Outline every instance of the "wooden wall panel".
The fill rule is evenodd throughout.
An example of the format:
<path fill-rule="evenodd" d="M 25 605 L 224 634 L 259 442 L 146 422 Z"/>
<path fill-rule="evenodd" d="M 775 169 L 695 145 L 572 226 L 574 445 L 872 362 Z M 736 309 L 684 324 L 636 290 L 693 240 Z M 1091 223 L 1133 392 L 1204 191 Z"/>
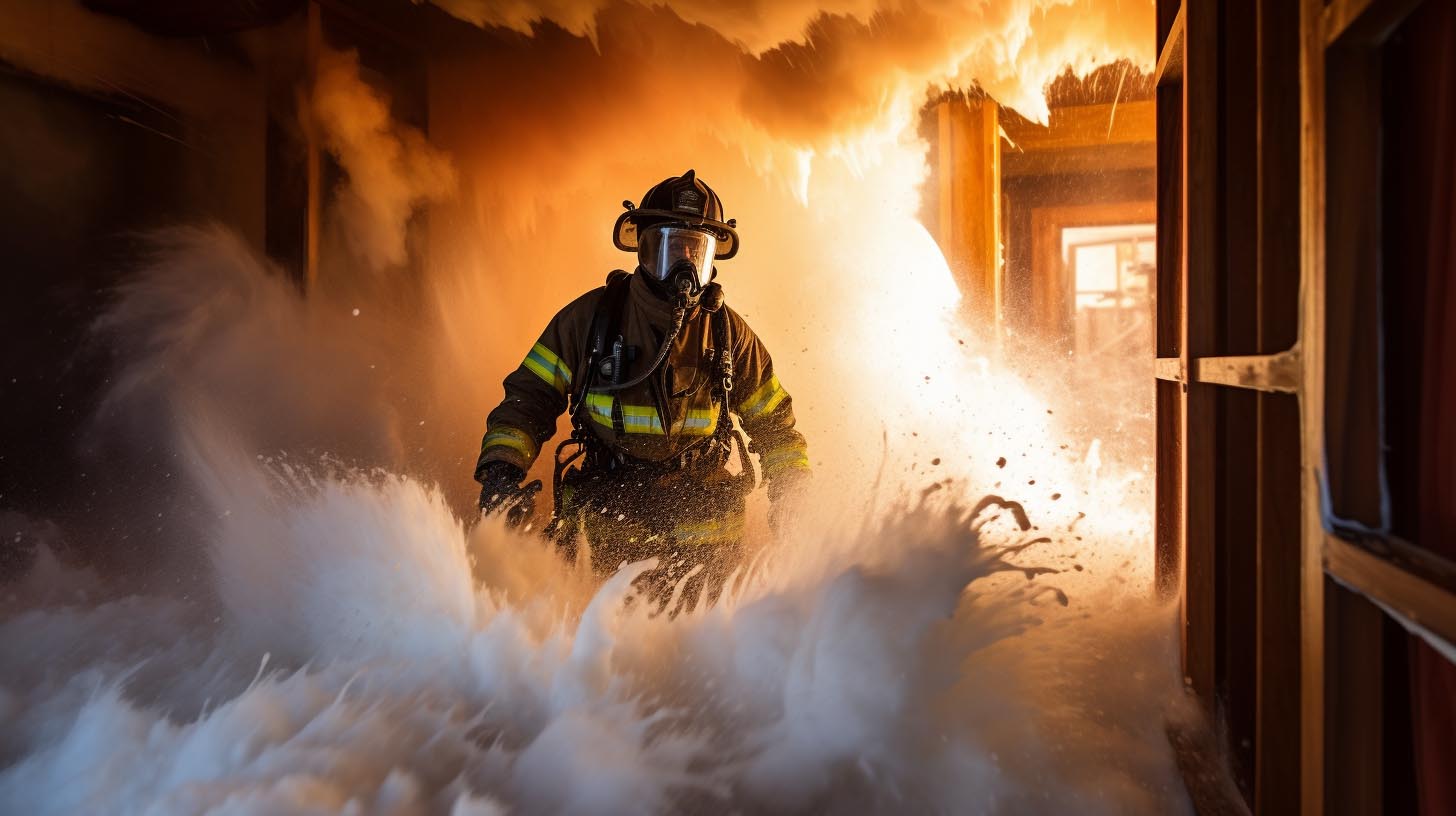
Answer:
<path fill-rule="evenodd" d="M 1217 355 L 1215 306 L 1221 259 L 1218 196 L 1220 177 L 1218 132 L 1219 112 L 1219 24 L 1217 4 L 1195 2 L 1186 8 L 1183 109 L 1184 113 L 1183 141 L 1185 169 L 1183 181 L 1182 295 L 1183 313 L 1181 354 L 1186 372 L 1189 359 Z M 1182 429 L 1184 609 L 1185 672 L 1196 692 L 1207 702 L 1214 694 L 1216 552 L 1214 542 L 1216 518 L 1216 386 L 1185 381 Z"/>

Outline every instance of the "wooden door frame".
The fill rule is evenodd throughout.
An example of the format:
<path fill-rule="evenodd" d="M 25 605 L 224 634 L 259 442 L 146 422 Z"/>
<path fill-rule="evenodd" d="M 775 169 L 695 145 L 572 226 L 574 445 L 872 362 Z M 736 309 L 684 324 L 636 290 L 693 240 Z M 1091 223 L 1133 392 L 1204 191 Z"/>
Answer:
<path fill-rule="evenodd" d="M 1070 325 L 1075 303 L 1075 284 L 1061 258 L 1061 233 L 1063 229 L 1073 227 L 1157 223 L 1156 202 L 1151 199 L 1107 203 L 1037 207 L 1031 209 L 1032 254 L 1031 279 L 1031 310 L 1037 327 L 1049 337 L 1064 337 Z"/>

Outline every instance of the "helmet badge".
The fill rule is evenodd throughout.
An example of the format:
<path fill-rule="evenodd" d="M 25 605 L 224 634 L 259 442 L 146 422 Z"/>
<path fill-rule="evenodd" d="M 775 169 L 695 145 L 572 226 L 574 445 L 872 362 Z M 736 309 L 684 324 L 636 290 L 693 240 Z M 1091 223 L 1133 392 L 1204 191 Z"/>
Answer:
<path fill-rule="evenodd" d="M 675 206 L 678 209 L 683 209 L 692 210 L 701 214 L 703 210 L 702 203 L 702 196 L 694 189 L 689 188 L 680 191 L 676 199 Z"/>

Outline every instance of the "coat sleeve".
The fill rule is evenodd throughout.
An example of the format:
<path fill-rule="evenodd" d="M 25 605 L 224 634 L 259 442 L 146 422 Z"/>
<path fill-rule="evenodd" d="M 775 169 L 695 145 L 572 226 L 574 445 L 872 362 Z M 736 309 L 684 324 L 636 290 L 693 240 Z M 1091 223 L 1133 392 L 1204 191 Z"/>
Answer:
<path fill-rule="evenodd" d="M 769 481 L 772 494 L 776 482 L 790 482 L 792 477 L 807 475 L 810 468 L 806 440 L 796 429 L 792 398 L 775 374 L 772 359 L 766 347 L 753 331 L 740 318 L 735 321 L 735 385 L 730 402 L 750 440 L 749 449 L 758 454 L 763 477 Z"/>
<path fill-rule="evenodd" d="M 601 289 L 583 296 L 559 312 L 551 321 L 520 364 L 504 381 L 505 399 L 488 415 L 487 426 L 475 472 L 476 481 L 481 479 L 483 470 L 489 462 L 504 461 L 527 471 L 536 459 L 543 444 L 554 435 L 558 418 L 566 410 L 574 376 L 573 366 L 579 365 L 588 325 Z"/>

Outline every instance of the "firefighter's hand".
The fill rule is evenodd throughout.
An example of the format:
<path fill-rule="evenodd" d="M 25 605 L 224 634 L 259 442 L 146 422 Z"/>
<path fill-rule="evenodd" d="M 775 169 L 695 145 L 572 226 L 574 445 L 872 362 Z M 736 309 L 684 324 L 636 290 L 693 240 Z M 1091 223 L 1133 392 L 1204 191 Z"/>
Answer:
<path fill-rule="evenodd" d="M 793 469 L 780 474 L 769 481 L 768 494 L 770 500 L 769 517 L 770 527 L 776 535 L 783 534 L 805 507 L 805 498 L 810 480 L 809 471 Z"/>
<path fill-rule="evenodd" d="M 481 485 L 480 506 L 483 514 L 504 513 L 507 524 L 514 527 L 524 525 L 534 512 L 536 496 L 543 488 L 541 480 L 535 480 L 525 485 L 520 484 L 526 474 L 518 467 L 506 462 L 490 462 L 478 476 Z"/>

